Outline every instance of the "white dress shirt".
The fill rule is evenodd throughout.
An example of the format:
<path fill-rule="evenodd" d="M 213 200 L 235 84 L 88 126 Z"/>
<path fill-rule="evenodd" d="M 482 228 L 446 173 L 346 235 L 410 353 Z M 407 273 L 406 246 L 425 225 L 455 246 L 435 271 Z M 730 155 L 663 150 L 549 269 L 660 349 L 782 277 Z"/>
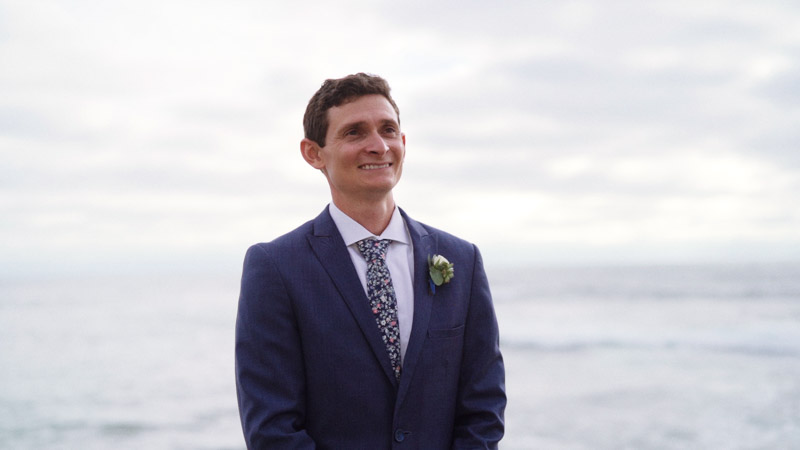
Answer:
<path fill-rule="evenodd" d="M 388 239 L 392 240 L 387 250 L 386 259 L 397 301 L 400 342 L 401 363 L 403 361 L 411 331 L 413 320 L 414 297 L 413 292 L 413 247 L 408 229 L 396 205 L 389 224 L 380 236 L 376 236 L 343 212 L 331 202 L 329 206 L 329 212 L 348 249 L 352 261 L 366 294 L 367 292 L 367 283 L 366 279 L 367 263 L 355 244 L 361 240 L 369 238 Z"/>

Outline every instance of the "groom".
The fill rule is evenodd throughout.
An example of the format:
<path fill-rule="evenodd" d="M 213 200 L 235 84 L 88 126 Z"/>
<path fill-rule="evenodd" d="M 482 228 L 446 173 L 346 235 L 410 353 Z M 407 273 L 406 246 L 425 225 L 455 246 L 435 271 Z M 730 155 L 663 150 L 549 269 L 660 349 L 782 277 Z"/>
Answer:
<path fill-rule="evenodd" d="M 326 176 L 333 200 L 318 217 L 271 242 L 252 246 L 245 257 L 236 329 L 236 378 L 240 416 L 248 448 L 312 449 L 403 449 L 496 448 L 504 432 L 503 414 L 506 403 L 503 363 L 499 348 L 497 323 L 480 253 L 474 245 L 416 221 L 395 205 L 392 190 L 401 177 L 405 152 L 405 136 L 400 129 L 399 112 L 385 79 L 361 73 L 325 82 L 309 101 L 304 118 L 305 137 L 300 144 L 303 158 Z M 437 263 L 434 275 L 429 268 L 429 257 Z"/>

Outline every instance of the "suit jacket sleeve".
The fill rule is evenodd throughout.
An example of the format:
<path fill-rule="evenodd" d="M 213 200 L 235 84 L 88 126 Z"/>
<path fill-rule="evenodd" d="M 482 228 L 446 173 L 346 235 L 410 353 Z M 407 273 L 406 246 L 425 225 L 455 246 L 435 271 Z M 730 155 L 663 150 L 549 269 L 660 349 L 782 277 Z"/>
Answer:
<path fill-rule="evenodd" d="M 506 404 L 504 366 L 499 346 L 499 334 L 487 278 L 484 270 L 481 256 L 477 248 L 473 246 L 475 255 L 470 302 L 465 325 L 465 343 L 459 383 L 453 440 L 453 449 L 461 449 L 496 448 L 504 432 L 504 411 Z"/>
<path fill-rule="evenodd" d="M 301 449 L 314 448 L 314 443 L 304 429 L 305 417 L 305 404 L 304 367 L 297 325 L 291 299 L 272 254 L 267 251 L 269 247 L 259 243 L 249 249 L 245 258 L 237 316 L 235 346 L 236 384 L 240 415 L 248 449 L 273 448 L 286 448 Z"/>

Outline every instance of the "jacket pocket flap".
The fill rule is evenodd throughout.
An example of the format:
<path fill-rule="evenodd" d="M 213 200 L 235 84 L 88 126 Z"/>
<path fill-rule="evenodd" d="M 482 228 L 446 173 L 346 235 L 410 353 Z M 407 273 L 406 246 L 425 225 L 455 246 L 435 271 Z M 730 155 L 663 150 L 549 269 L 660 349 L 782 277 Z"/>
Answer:
<path fill-rule="evenodd" d="M 432 339 L 453 337 L 463 335 L 464 331 L 464 325 L 458 327 L 447 329 L 428 329 L 428 337 Z"/>

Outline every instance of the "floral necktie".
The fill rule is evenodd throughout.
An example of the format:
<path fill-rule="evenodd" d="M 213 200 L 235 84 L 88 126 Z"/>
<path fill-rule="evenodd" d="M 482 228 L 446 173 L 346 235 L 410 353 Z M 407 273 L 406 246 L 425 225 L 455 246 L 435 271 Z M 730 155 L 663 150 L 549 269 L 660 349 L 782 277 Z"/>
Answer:
<path fill-rule="evenodd" d="M 401 371 L 400 342 L 397 312 L 397 302 L 395 292 L 386 262 L 386 251 L 392 240 L 379 240 L 370 238 L 356 242 L 358 248 L 367 263 L 367 295 L 383 341 L 386 346 L 395 376 L 399 379 Z"/>

